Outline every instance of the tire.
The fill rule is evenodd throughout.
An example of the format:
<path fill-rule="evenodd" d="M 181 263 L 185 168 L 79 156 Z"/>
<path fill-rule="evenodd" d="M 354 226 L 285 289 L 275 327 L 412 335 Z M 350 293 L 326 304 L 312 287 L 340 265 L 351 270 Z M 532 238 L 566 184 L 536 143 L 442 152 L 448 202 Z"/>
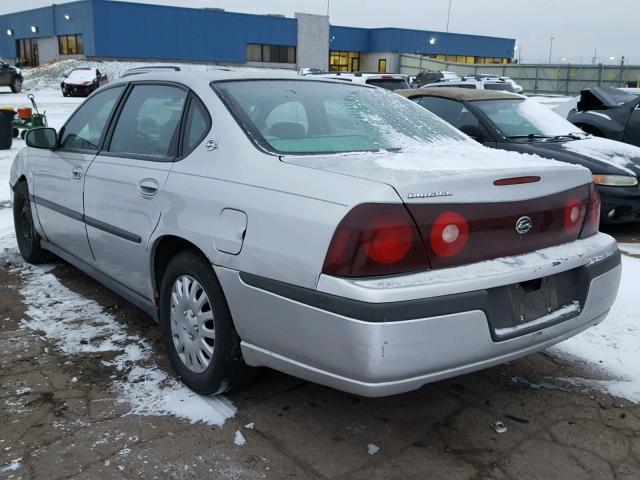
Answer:
<path fill-rule="evenodd" d="M 15 93 L 20 93 L 22 90 L 22 86 L 23 82 L 22 79 L 16 76 L 12 81 L 12 82 L 10 86 L 12 92 Z"/>
<path fill-rule="evenodd" d="M 13 138 L 17 138 L 19 137 L 20 133 L 19 129 L 15 128 L 12 129 L 12 134 Z"/>
<path fill-rule="evenodd" d="M 196 393 L 205 395 L 218 394 L 238 388 L 248 383 L 256 376 L 258 369 L 247 366 L 244 362 L 240 348 L 240 340 L 235 329 L 225 296 L 210 264 L 204 256 L 193 250 L 185 250 L 174 257 L 170 262 L 163 277 L 160 292 L 160 321 L 164 343 L 170 362 L 183 383 Z M 189 298 L 193 292 L 193 301 Z"/>
<path fill-rule="evenodd" d="M 27 183 L 23 181 L 18 184 L 14 192 L 13 211 L 16 237 L 20 253 L 24 260 L 32 264 L 39 264 L 51 261 L 53 255 L 41 247 L 41 238 L 35 230 L 33 222 L 33 218 Z"/>
<path fill-rule="evenodd" d="M 64 97 L 68 97 L 69 96 L 68 92 L 66 88 L 62 88 L 62 93 Z"/>
<path fill-rule="evenodd" d="M 22 130 L 20 133 L 20 138 L 23 140 L 25 140 L 27 132 L 29 131 L 27 130 Z"/>

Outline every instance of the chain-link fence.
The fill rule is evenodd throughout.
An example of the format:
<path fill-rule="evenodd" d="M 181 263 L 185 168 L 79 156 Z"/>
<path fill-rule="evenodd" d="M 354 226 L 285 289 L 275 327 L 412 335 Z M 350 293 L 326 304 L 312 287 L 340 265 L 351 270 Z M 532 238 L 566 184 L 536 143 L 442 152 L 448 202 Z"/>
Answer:
<path fill-rule="evenodd" d="M 452 71 L 461 76 L 471 76 L 479 74 L 489 74 L 510 77 L 523 87 L 525 92 L 570 95 L 577 95 L 581 89 L 596 86 L 621 87 L 626 86 L 640 87 L 640 65 L 602 65 L 538 64 L 465 64 L 439 61 L 418 55 L 402 54 L 401 59 L 401 74 L 414 75 L 423 70 L 440 71 Z"/>

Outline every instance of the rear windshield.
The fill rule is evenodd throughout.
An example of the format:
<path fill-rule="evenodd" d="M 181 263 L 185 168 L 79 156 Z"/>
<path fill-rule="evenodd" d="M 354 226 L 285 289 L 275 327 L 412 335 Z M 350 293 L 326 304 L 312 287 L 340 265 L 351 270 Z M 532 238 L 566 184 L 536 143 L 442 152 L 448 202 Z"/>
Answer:
<path fill-rule="evenodd" d="M 386 89 L 392 91 L 400 89 L 409 89 L 410 87 L 407 81 L 403 79 L 369 79 L 364 83 Z"/>
<path fill-rule="evenodd" d="M 490 83 L 486 82 L 488 83 L 484 83 L 484 89 L 488 90 L 492 90 L 505 91 L 515 93 L 515 90 L 512 84 L 506 82 L 502 83 Z"/>
<path fill-rule="evenodd" d="M 212 86 L 250 137 L 266 150 L 281 154 L 312 154 L 409 149 L 440 141 L 470 141 L 448 124 L 415 103 L 389 91 L 355 84 L 323 81 L 285 80 L 243 80 L 237 81 L 214 82 Z"/>

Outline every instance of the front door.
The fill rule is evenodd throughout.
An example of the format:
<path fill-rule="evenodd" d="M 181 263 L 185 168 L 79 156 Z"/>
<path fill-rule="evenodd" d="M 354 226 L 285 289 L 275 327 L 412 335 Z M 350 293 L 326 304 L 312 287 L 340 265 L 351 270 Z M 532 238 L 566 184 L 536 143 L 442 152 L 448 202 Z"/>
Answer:
<path fill-rule="evenodd" d="M 633 145 L 640 146 L 640 102 L 633 110 L 630 116 L 624 136 L 624 140 L 625 142 Z"/>
<path fill-rule="evenodd" d="M 34 184 L 32 188 L 38 216 L 47 240 L 76 257 L 88 263 L 93 263 L 93 258 L 90 250 L 83 218 L 83 191 L 86 171 L 96 155 L 108 120 L 124 87 L 118 87 L 103 91 L 84 103 L 72 116 L 61 130 L 58 146 L 54 151 L 32 149 L 29 156 L 33 161 L 33 172 Z"/>
<path fill-rule="evenodd" d="M 385 59 L 379 59 L 378 64 L 378 72 L 381 73 L 386 73 L 387 69 L 387 60 Z"/>
<path fill-rule="evenodd" d="M 159 222 L 163 204 L 169 201 L 163 194 L 165 183 L 177 153 L 180 121 L 188 93 L 187 89 L 174 84 L 134 83 L 118 116 L 117 122 L 108 135 L 109 139 L 103 150 L 91 165 L 87 173 L 85 187 L 85 220 L 90 244 L 99 270 L 142 296 L 151 299 L 153 290 L 150 276 L 149 241 Z"/>

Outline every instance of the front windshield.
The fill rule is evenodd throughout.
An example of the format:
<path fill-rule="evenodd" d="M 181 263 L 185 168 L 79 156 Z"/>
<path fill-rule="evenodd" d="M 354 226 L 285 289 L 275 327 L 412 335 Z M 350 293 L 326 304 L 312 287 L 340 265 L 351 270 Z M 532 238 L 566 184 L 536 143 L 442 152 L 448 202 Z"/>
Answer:
<path fill-rule="evenodd" d="M 471 141 L 448 124 L 415 103 L 386 90 L 348 83 L 321 81 L 289 80 L 245 80 L 212 83 L 213 87 L 221 96 L 245 131 L 264 148 L 275 153 L 294 154 L 309 154 L 410 149 L 441 141 L 467 142 Z"/>
<path fill-rule="evenodd" d="M 510 137 L 542 136 L 549 137 L 563 136 L 581 132 L 578 128 L 548 108 L 531 99 L 513 98 L 515 99 L 493 100 L 477 101 L 472 103 L 485 114 L 505 136 Z"/>

